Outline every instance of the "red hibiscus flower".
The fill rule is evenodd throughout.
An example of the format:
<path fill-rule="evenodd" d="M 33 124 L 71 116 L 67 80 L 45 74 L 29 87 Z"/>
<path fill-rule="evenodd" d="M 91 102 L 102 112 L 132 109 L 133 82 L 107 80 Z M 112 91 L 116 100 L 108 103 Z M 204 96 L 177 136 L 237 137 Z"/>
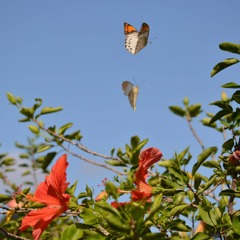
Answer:
<path fill-rule="evenodd" d="M 149 148 L 148 148 L 140 153 L 139 158 L 139 166 L 143 165 L 144 169 L 147 169 L 155 163 L 160 160 L 162 156 L 162 152 L 158 149 L 153 147 Z"/>
<path fill-rule="evenodd" d="M 148 148 L 140 153 L 139 158 L 139 166 L 136 172 L 135 173 L 135 179 L 134 183 L 136 184 L 136 190 L 132 190 L 131 192 L 131 196 L 133 201 L 138 201 L 145 200 L 149 201 L 152 196 L 152 189 L 153 189 L 146 181 L 146 180 L 148 176 L 148 168 L 161 159 L 162 155 L 162 152 L 156 148 L 150 147 L 152 148 Z M 120 206 L 124 206 L 125 204 L 129 204 L 129 202 L 117 203 L 119 202 L 112 202 L 111 205 L 116 208 Z M 121 192 L 121 190 L 118 191 Z"/>
<path fill-rule="evenodd" d="M 34 240 L 37 240 L 50 223 L 52 221 L 67 210 L 70 197 L 70 195 L 65 193 L 66 190 L 69 183 L 66 182 L 66 169 L 68 165 L 67 158 L 66 154 L 59 158 L 53 167 L 49 176 L 46 176 L 45 181 L 40 184 L 37 188 L 35 193 L 33 197 L 29 196 L 28 195 L 28 199 L 32 201 L 42 203 L 47 205 L 41 209 L 30 211 L 22 220 L 22 224 L 19 230 L 23 231 L 29 227 L 33 227 L 33 236 Z"/>
<path fill-rule="evenodd" d="M 160 151 L 156 148 L 150 147 L 152 148 L 148 148 L 140 153 L 139 158 L 139 167 L 136 172 L 135 175 L 135 183 L 137 187 L 137 190 L 132 190 L 132 200 L 134 201 L 138 201 L 144 199 L 146 200 L 152 197 L 152 188 L 151 186 L 147 184 L 146 180 L 148 176 L 148 168 L 161 159 L 162 155 L 161 151 Z"/>
<path fill-rule="evenodd" d="M 152 195 L 152 187 L 146 183 L 146 179 L 148 174 L 147 173 L 147 168 L 146 170 L 143 166 L 139 166 L 139 167 L 135 174 L 135 183 L 137 187 L 137 190 L 132 190 L 131 193 L 133 202 L 134 201 L 138 201 L 144 199 L 149 199 Z"/>

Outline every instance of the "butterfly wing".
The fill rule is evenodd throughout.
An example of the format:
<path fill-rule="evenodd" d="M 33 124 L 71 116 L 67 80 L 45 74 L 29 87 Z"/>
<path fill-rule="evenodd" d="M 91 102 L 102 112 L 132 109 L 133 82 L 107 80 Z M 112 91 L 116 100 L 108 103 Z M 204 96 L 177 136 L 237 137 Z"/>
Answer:
<path fill-rule="evenodd" d="M 139 87 L 138 86 L 134 86 L 131 82 L 127 81 L 124 81 L 122 84 L 122 88 L 124 92 L 125 95 L 127 95 L 129 100 L 130 104 L 135 112 L 136 109 L 136 102 L 139 90 Z"/>
<path fill-rule="evenodd" d="M 124 23 L 124 32 L 126 37 L 125 42 L 125 47 L 130 53 L 135 54 L 140 51 L 140 50 L 146 46 L 148 37 L 149 35 L 149 28 L 148 24 L 144 23 L 143 23 L 139 33 L 134 27 L 127 23 Z"/>
<path fill-rule="evenodd" d="M 136 103 L 138 95 L 139 89 L 139 87 L 138 86 L 134 86 L 132 90 L 131 91 L 128 96 L 130 104 L 135 112 L 136 109 Z"/>
<path fill-rule="evenodd" d="M 138 38 L 139 40 L 138 35 L 139 33 L 138 32 L 134 27 L 127 23 L 124 23 L 124 32 L 126 37 L 125 42 L 125 47 L 130 53 L 135 54 L 135 52 L 138 42 Z"/>
<path fill-rule="evenodd" d="M 122 90 L 123 90 L 125 95 L 128 96 L 131 91 L 134 87 L 134 86 L 131 82 L 127 81 L 124 81 L 122 84 Z"/>
<path fill-rule="evenodd" d="M 145 47 L 147 44 L 150 29 L 148 24 L 144 23 L 143 23 L 139 33 L 138 36 L 138 40 L 137 45 L 135 50 L 135 54 Z"/>

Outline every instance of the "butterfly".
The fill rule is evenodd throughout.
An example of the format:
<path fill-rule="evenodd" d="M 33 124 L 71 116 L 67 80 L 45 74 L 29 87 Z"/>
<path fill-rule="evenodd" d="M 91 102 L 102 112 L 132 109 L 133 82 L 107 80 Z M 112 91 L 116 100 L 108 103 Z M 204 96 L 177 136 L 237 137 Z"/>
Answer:
<path fill-rule="evenodd" d="M 122 84 L 122 90 L 123 90 L 125 95 L 127 95 L 129 100 L 130 104 L 135 112 L 136 109 L 136 101 L 138 96 L 139 88 L 138 86 L 134 86 L 131 82 L 127 81 L 124 81 Z"/>
<path fill-rule="evenodd" d="M 126 37 L 125 42 L 125 47 L 130 53 L 135 54 L 137 53 L 147 45 L 147 42 L 149 34 L 150 29 L 148 24 L 143 22 L 140 31 L 138 32 L 134 27 L 127 23 L 124 23 L 124 32 Z"/>

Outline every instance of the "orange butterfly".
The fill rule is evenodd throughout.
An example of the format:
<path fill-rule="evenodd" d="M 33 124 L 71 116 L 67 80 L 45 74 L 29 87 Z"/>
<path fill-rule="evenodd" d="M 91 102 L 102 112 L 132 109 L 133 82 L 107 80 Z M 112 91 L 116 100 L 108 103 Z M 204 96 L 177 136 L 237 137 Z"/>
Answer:
<path fill-rule="evenodd" d="M 125 95 L 128 96 L 128 97 L 130 104 L 135 112 L 136 109 L 136 101 L 138 96 L 139 88 L 138 86 L 134 86 L 131 82 L 127 81 L 124 81 L 122 84 L 122 90 L 123 90 Z"/>
<path fill-rule="evenodd" d="M 125 46 L 126 48 L 130 53 L 135 54 L 145 47 L 147 44 L 147 42 L 149 34 L 150 29 L 148 24 L 143 22 L 140 31 L 138 32 L 134 27 L 127 23 L 124 23 L 124 32 L 126 37 L 125 42 Z"/>

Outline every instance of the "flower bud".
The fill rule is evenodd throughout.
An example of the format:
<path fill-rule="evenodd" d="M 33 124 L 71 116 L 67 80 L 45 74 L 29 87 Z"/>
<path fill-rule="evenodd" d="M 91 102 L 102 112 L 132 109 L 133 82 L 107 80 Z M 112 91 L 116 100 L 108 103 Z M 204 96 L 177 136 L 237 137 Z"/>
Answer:
<path fill-rule="evenodd" d="M 229 156 L 229 161 L 232 165 L 236 166 L 240 165 L 240 150 L 237 150 L 233 152 L 234 153 Z"/>

